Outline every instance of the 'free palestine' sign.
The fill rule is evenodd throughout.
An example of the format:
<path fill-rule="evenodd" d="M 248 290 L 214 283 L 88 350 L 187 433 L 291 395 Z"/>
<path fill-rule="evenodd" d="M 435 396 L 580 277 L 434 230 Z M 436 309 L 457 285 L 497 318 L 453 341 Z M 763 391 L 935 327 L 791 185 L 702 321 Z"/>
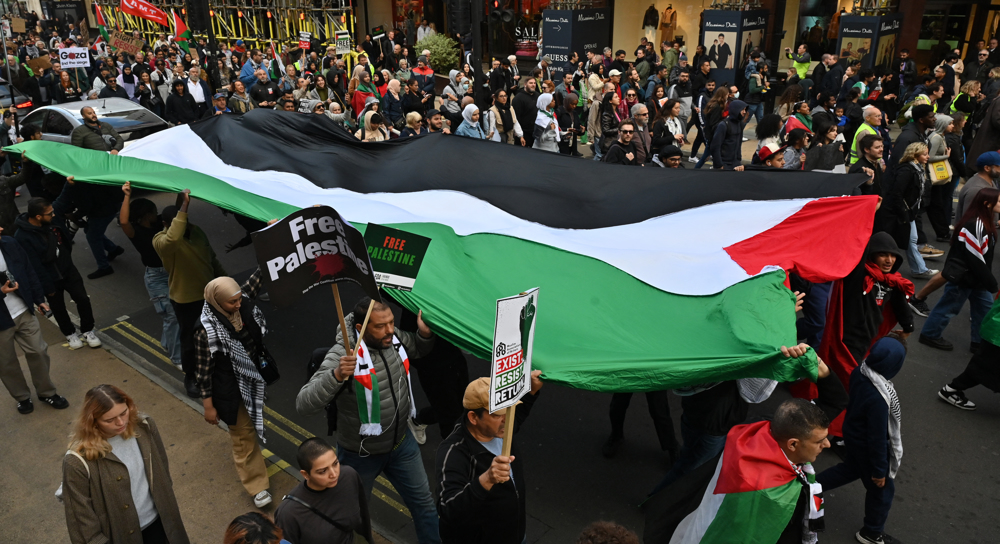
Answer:
<path fill-rule="evenodd" d="M 407 291 L 411 291 L 430 242 L 429 238 L 376 224 L 370 223 L 366 228 L 364 237 L 376 280 L 380 285 Z"/>

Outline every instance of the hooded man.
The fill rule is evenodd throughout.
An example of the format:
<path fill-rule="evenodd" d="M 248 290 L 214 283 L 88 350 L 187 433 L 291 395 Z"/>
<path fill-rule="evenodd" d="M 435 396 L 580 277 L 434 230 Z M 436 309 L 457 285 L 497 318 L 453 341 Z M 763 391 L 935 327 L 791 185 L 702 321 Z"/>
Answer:
<path fill-rule="evenodd" d="M 747 113 L 747 104 L 740 100 L 733 100 L 728 106 L 728 116 L 716 126 L 714 133 L 711 137 L 709 148 L 713 161 L 713 168 L 718 169 L 729 169 L 739 171 L 743 171 L 741 151 L 743 134 L 743 120 Z"/>
<path fill-rule="evenodd" d="M 682 161 L 682 152 L 680 148 L 673 144 L 667 144 L 662 147 L 657 155 L 652 159 L 652 163 L 664 168 L 679 169 L 684 169 Z"/>
<path fill-rule="evenodd" d="M 900 429 L 901 413 L 899 399 L 891 380 L 901 370 L 906 354 L 906 347 L 895 337 L 885 337 L 875 343 L 866 359 L 850 375 L 850 395 L 843 426 L 846 454 L 842 456 L 843 462 L 820 473 L 816 479 L 825 492 L 860 479 L 866 490 L 864 525 L 856 534 L 856 539 L 863 544 L 880 544 L 899 541 L 883 532 L 894 494 L 894 483 L 903 453 Z"/>

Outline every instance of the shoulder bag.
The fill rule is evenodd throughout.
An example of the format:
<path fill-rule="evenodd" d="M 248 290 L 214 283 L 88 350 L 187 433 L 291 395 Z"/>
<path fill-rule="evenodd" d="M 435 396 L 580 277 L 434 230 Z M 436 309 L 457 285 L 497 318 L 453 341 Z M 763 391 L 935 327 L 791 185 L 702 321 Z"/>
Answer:
<path fill-rule="evenodd" d="M 318 516 L 325 521 L 329 523 L 342 532 L 349 534 L 353 534 L 353 530 L 334 520 L 303 500 L 292 495 L 284 495 L 282 501 L 287 500 L 291 500 L 303 506 Z"/>

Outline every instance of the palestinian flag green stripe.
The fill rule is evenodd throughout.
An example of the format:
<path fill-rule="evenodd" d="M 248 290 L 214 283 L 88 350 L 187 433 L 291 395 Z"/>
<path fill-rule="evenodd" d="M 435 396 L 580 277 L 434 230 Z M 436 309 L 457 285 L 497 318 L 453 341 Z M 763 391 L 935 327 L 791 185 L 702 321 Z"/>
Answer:
<path fill-rule="evenodd" d="M 726 494 L 714 518 L 699 542 L 718 544 L 770 544 L 776 541 L 787 525 L 794 510 L 803 485 L 796 479 L 784 485 L 760 490 Z"/>
<path fill-rule="evenodd" d="M 479 357 L 488 358 L 491 351 L 496 299 L 537 286 L 546 294 L 546 311 L 539 313 L 533 365 L 545 372 L 545 380 L 595 391 L 651 391 L 744 377 L 763 377 L 786 381 L 815 376 L 815 354 L 792 360 L 781 357 L 778 347 L 795 343 L 794 295 L 783 285 L 784 273 L 780 271 L 757 275 L 709 296 L 686 296 L 661 291 L 598 259 L 516 237 L 490 233 L 458 236 L 452 228 L 440 223 L 389 223 L 388 225 L 433 239 L 413 291 L 392 293 L 394 297 L 411 310 L 421 309 L 437 333 Z M 39 140 L 7 148 L 14 152 L 26 151 L 27 158 L 84 182 L 119 184 L 132 180 L 134 187 L 169 192 L 192 188 L 192 196 L 263 221 L 289 214 L 296 206 L 254 194 L 210 175 L 156 161 L 107 154 Z M 361 229 L 365 227 L 346 205 L 340 211 Z"/>

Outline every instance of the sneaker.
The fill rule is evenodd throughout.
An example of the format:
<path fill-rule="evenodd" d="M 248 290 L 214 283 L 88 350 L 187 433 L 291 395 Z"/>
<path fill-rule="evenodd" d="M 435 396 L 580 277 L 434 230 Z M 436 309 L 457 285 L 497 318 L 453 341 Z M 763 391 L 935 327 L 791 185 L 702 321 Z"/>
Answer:
<path fill-rule="evenodd" d="M 83 338 L 86 342 L 89 347 L 93 348 L 97 348 L 101 347 L 102 343 L 100 339 L 96 335 L 93 330 L 83 333 Z"/>
<path fill-rule="evenodd" d="M 749 138 L 744 136 L 742 139 L 743 142 L 748 142 L 749 140 Z"/>
<path fill-rule="evenodd" d="M 921 273 L 915 273 L 911 276 L 916 279 L 930 279 L 934 277 L 934 276 L 938 274 L 939 270 L 933 269 L 928 268 L 925 272 Z"/>
<path fill-rule="evenodd" d="M 929 337 L 920 333 L 919 340 L 920 343 L 931 347 L 937 349 L 945 351 L 953 351 L 953 344 L 942 338 L 935 338 Z"/>
<path fill-rule="evenodd" d="M 268 505 L 272 502 L 272 498 L 268 491 L 264 490 L 253 497 L 254 503 L 257 508 L 262 508 Z"/>
<path fill-rule="evenodd" d="M 941 388 L 937 394 L 939 398 L 952 405 L 963 410 L 971 411 L 976 409 L 976 405 L 965 396 L 963 391 L 957 390 L 949 391 L 945 388 Z"/>
<path fill-rule="evenodd" d="M 918 248 L 919 253 L 924 257 L 929 257 L 934 258 L 942 256 L 946 253 L 942 250 L 938 249 L 928 244 L 926 244 Z"/>
<path fill-rule="evenodd" d="M 690 156 L 692 157 L 689 157 L 688 162 L 697 164 L 696 163 L 698 162 L 698 158 L 694 156 Z"/>
<path fill-rule="evenodd" d="M 408 426 L 415 439 L 418 444 L 422 445 L 426 443 L 427 436 L 426 431 L 427 425 L 417 424 L 412 418 L 408 420 Z"/>
<path fill-rule="evenodd" d="M 60 410 L 68 408 L 69 406 L 67 399 L 57 394 L 47 397 L 38 396 L 40 401 Z"/>
<path fill-rule="evenodd" d="M 863 544 L 886 544 L 882 534 L 878 533 L 873 533 L 863 528 L 857 532 L 855 536 L 857 541 Z"/>
<path fill-rule="evenodd" d="M 604 457 L 609 459 L 614 457 L 617 453 L 624 441 L 624 437 L 618 437 L 610 436 L 602 448 L 602 454 Z"/>
<path fill-rule="evenodd" d="M 23 401 L 18 401 L 17 406 L 17 411 L 21 414 L 28 414 L 33 412 L 34 408 L 33 404 L 30 398 Z"/>
<path fill-rule="evenodd" d="M 916 314 L 922 317 L 926 317 L 930 314 L 930 310 L 925 300 L 918 299 L 915 295 L 909 298 L 908 304 L 911 310 Z"/>
<path fill-rule="evenodd" d="M 69 343 L 69 349 L 74 350 L 82 348 L 84 344 L 79 334 L 78 333 L 74 333 L 66 337 Z"/>
<path fill-rule="evenodd" d="M 108 262 L 112 261 L 119 256 L 123 254 L 126 250 L 121 246 L 119 246 L 115 249 L 108 253 L 107 258 Z"/>
<path fill-rule="evenodd" d="M 108 266 L 108 267 L 99 269 L 87 275 L 88 279 L 96 279 L 107 276 L 114 273 L 113 267 Z"/>

